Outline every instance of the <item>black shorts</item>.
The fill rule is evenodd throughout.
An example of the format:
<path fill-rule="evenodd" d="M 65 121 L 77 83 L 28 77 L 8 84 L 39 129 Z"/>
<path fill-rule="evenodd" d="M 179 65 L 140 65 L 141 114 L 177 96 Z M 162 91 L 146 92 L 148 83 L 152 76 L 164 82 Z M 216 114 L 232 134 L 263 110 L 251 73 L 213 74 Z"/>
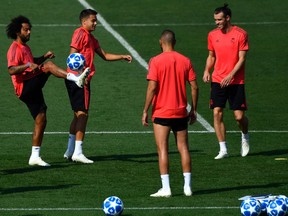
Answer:
<path fill-rule="evenodd" d="M 185 130 L 188 128 L 188 117 L 184 117 L 186 118 L 155 118 L 153 122 L 153 123 L 163 125 L 161 126 L 166 126 L 171 127 L 172 131 L 175 132 Z"/>
<path fill-rule="evenodd" d="M 65 79 L 65 83 L 69 98 L 72 109 L 74 112 L 81 111 L 86 112 L 89 110 L 90 98 L 90 82 L 88 82 L 88 85 L 84 85 L 84 87 L 82 88 L 78 87 L 75 82 L 71 81 Z"/>
<path fill-rule="evenodd" d="M 212 82 L 211 85 L 210 105 L 210 109 L 217 107 L 225 108 L 227 99 L 231 110 L 247 110 L 247 108 L 245 92 L 244 84 L 237 84 L 226 86 L 228 87 L 221 88 L 219 83 L 216 83 Z"/>
<path fill-rule="evenodd" d="M 42 90 L 50 74 L 42 73 L 40 73 L 40 74 L 30 79 L 24 81 L 23 89 L 21 94 L 22 95 L 18 98 L 25 103 L 29 110 L 33 118 L 35 119 L 37 115 L 41 112 L 46 112 L 47 108 L 47 106 L 45 102 Z"/>

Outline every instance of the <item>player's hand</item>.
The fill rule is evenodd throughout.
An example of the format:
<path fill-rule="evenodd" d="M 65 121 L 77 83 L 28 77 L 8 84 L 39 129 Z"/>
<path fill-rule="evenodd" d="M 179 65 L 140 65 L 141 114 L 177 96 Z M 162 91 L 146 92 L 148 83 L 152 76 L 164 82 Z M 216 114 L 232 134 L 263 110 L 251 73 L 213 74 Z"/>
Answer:
<path fill-rule="evenodd" d="M 132 56 L 128 55 L 123 55 L 123 59 L 127 61 L 129 62 L 127 63 L 131 63 L 132 61 Z"/>
<path fill-rule="evenodd" d="M 228 75 L 221 81 L 220 86 L 222 88 L 227 87 L 231 82 L 233 78 L 233 76 L 229 74 L 230 75 Z"/>
<path fill-rule="evenodd" d="M 148 121 L 148 113 L 147 112 L 143 112 L 142 119 L 142 125 L 145 126 L 149 126 Z"/>
<path fill-rule="evenodd" d="M 31 69 L 33 73 L 38 72 L 40 70 L 40 66 L 39 65 L 34 63 L 30 63 L 29 69 L 30 68 Z"/>
<path fill-rule="evenodd" d="M 210 79 L 210 73 L 206 71 L 205 71 L 203 75 L 203 81 L 206 83 L 210 82 L 211 77 Z"/>
<path fill-rule="evenodd" d="M 189 124 L 191 125 L 196 122 L 197 118 L 197 112 L 195 111 L 190 111 L 189 116 Z"/>
<path fill-rule="evenodd" d="M 44 53 L 44 58 L 46 59 L 50 59 L 55 58 L 55 56 L 53 52 L 52 51 L 48 51 L 45 55 Z"/>

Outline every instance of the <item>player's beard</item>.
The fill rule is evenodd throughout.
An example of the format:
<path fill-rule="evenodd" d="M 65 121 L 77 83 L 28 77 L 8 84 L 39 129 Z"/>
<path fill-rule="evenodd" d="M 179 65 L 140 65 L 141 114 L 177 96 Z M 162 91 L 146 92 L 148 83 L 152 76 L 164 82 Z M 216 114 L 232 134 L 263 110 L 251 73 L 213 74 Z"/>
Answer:
<path fill-rule="evenodd" d="M 20 38 L 23 43 L 25 43 L 29 41 L 30 39 L 30 35 L 24 36 L 25 35 L 20 35 Z"/>

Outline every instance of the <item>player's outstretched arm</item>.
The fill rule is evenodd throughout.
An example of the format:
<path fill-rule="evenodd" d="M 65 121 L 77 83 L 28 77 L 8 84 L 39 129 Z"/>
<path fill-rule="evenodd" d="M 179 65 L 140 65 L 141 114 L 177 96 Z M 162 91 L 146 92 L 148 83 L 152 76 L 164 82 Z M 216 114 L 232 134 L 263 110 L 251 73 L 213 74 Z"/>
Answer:
<path fill-rule="evenodd" d="M 98 48 L 96 51 L 96 52 L 103 60 L 107 61 L 111 61 L 124 60 L 128 61 L 128 63 L 131 63 L 132 61 L 132 56 L 130 55 L 122 55 L 109 53 L 105 52 L 102 48 Z"/>

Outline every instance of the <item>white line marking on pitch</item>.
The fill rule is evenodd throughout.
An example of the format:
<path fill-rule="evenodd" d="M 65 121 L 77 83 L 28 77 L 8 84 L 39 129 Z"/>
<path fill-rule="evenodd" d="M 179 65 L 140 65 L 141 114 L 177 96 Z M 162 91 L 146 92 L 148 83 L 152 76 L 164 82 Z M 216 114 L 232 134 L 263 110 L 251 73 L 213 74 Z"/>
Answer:
<path fill-rule="evenodd" d="M 86 134 L 101 134 L 99 135 L 106 134 L 151 134 L 154 132 L 152 131 L 87 131 Z M 288 133 L 288 131 L 286 130 L 280 131 L 282 130 L 250 130 L 249 133 Z M 0 132 L 0 135 L 30 135 L 33 133 L 31 132 Z M 46 135 L 56 135 L 67 134 L 70 132 L 66 131 L 49 131 L 51 132 L 46 131 L 45 134 Z M 203 131 L 188 131 L 188 133 L 197 134 L 204 134 L 215 133 L 205 130 Z M 238 131 L 225 131 L 228 133 L 241 133 Z"/>
<path fill-rule="evenodd" d="M 217 209 L 237 209 L 240 207 L 233 206 L 235 207 L 229 206 L 216 207 L 210 206 L 212 207 L 138 207 L 134 207 L 128 208 L 130 207 L 125 207 L 126 210 L 187 210 L 200 209 L 207 210 L 212 209 L 210 210 Z M 98 211 L 102 210 L 102 208 L 0 208 L 0 211 L 93 211 L 97 210 Z"/>
<path fill-rule="evenodd" d="M 130 23 L 127 24 L 110 24 L 110 26 L 117 27 L 148 27 L 167 26 L 212 26 L 216 24 L 214 23 Z M 269 25 L 284 24 L 288 24 L 288 22 L 285 21 L 281 22 L 274 22 L 265 21 L 261 22 L 234 22 L 235 25 Z M 34 28 L 35 26 L 40 27 L 76 27 L 80 25 L 78 24 L 70 24 L 66 23 L 62 24 L 54 24 L 50 23 L 52 24 L 33 24 Z M 1 27 L 5 27 L 8 25 L 6 24 L 1 23 L 0 26 Z M 97 26 L 99 27 L 103 27 L 102 24 L 98 24 Z"/>

